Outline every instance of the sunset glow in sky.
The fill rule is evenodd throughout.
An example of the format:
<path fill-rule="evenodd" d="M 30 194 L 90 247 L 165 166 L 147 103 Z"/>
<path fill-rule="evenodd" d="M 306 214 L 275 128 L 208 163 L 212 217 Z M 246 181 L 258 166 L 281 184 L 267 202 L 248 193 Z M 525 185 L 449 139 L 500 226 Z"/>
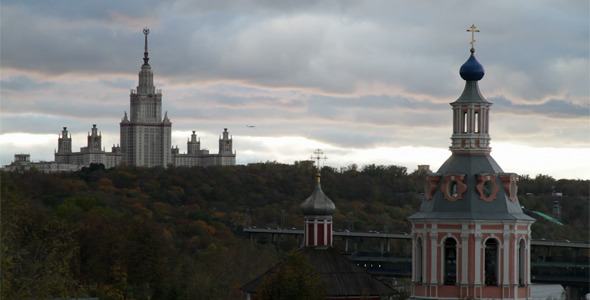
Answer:
<path fill-rule="evenodd" d="M 473 24 L 481 31 L 475 35 L 476 56 L 487 72 L 479 84 L 483 96 L 493 104 L 490 113 L 491 154 L 505 171 L 534 176 L 540 173 L 559 178 L 590 179 L 590 128 L 589 1 L 264 1 L 182 0 L 166 1 L 108 0 L 98 3 L 83 1 L 4 0 L 1 6 L 1 78 L 0 164 L 10 164 L 15 153 L 30 153 L 32 161 L 51 161 L 63 126 L 71 132 L 74 152 L 84 145 L 92 124 L 98 124 L 106 151 L 119 142 L 119 123 L 125 111 L 129 111 L 129 90 L 136 88 L 143 55 L 143 27 L 150 27 L 149 55 L 156 88 L 162 89 L 163 107 L 173 123 L 173 142 L 183 153 L 192 130 L 201 138 L 201 146 L 216 154 L 220 132 L 226 127 L 233 137 L 238 164 L 271 161 L 286 163 L 308 159 L 318 147 L 328 156 L 327 165 L 337 167 L 353 164 L 402 165 L 413 171 L 418 164 L 429 164 L 434 171 L 450 156 L 451 103 L 460 96 L 464 85 L 458 70 L 469 56 L 471 33 L 465 31 Z"/>

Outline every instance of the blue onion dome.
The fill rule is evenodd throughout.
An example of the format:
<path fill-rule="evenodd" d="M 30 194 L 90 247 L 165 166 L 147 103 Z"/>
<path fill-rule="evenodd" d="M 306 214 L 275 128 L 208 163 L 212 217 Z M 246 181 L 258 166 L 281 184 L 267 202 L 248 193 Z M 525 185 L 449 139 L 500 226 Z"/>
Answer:
<path fill-rule="evenodd" d="M 321 188 L 320 182 L 318 180 L 316 187 L 311 196 L 307 198 L 301 206 L 301 209 L 304 215 L 310 216 L 311 215 L 320 215 L 327 216 L 332 215 L 335 211 L 335 205 L 323 192 Z"/>
<path fill-rule="evenodd" d="M 483 78 L 485 72 L 483 66 L 480 64 L 472 53 L 468 60 L 461 66 L 460 71 L 460 75 L 464 80 L 469 81 L 478 81 Z"/>

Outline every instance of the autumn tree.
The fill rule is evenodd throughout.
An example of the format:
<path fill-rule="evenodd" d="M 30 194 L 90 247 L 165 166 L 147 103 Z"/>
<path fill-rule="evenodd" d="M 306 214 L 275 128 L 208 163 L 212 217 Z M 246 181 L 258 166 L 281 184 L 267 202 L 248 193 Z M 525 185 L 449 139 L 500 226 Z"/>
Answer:
<path fill-rule="evenodd" d="M 310 262 L 308 257 L 297 251 L 293 251 L 286 257 L 284 261 L 275 268 L 274 272 L 265 278 L 260 285 L 258 298 L 262 300 L 302 300 L 325 299 L 325 282 L 315 270 L 315 268 Z"/>

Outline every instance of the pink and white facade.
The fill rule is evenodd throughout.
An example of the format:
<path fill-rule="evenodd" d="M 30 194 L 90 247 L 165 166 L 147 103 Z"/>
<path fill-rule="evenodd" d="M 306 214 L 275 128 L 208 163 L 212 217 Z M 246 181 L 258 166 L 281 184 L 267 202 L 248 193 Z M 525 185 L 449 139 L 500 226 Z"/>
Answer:
<path fill-rule="evenodd" d="M 466 298 L 507 299 L 530 299 L 530 222 L 526 221 L 504 222 L 490 222 L 468 221 L 446 222 L 440 220 L 431 222 L 419 222 L 413 224 L 413 256 L 412 297 L 420 299 L 449 299 Z"/>
<path fill-rule="evenodd" d="M 424 195 L 419 212 L 408 218 L 412 225 L 412 299 L 527 299 L 531 298 L 530 281 L 530 226 L 535 220 L 523 213 L 517 197 L 516 173 L 505 173 L 490 155 L 489 110 L 492 104 L 483 98 L 478 87 L 478 82 L 484 75 L 484 69 L 475 58 L 473 47 L 470 57 L 460 70 L 460 75 L 467 82 L 460 98 L 451 104 L 453 111 L 453 131 L 451 148 L 452 154 L 436 173 L 429 173 L 426 178 Z"/>

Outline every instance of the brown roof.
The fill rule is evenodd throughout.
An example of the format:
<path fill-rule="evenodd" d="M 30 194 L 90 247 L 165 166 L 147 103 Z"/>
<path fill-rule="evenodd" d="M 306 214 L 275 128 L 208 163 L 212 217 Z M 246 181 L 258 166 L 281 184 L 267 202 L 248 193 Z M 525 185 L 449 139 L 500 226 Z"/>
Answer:
<path fill-rule="evenodd" d="M 376 279 L 364 269 L 358 266 L 347 258 L 339 253 L 333 247 L 323 248 L 303 247 L 299 251 L 308 256 L 311 264 L 316 267 L 316 272 L 325 280 L 326 297 L 345 296 L 381 296 L 394 294 L 394 290 L 382 282 Z M 242 290 L 249 293 L 256 294 L 262 281 L 268 276 L 274 273 L 276 268 L 282 264 L 280 263 L 264 274 L 242 287 Z"/>

